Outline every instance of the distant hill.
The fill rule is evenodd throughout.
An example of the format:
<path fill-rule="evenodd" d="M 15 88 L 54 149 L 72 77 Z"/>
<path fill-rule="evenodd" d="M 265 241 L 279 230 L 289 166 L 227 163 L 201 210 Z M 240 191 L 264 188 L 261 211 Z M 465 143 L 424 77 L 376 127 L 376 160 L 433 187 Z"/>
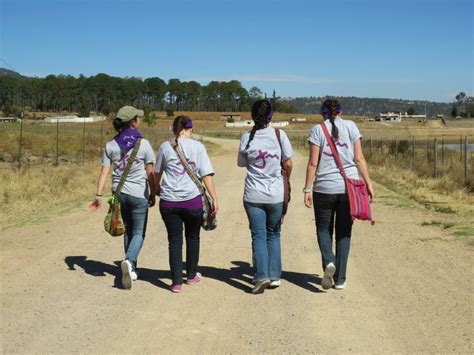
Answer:
<path fill-rule="evenodd" d="M 3 76 L 15 76 L 20 77 L 22 76 L 18 73 L 14 71 L 4 68 L 0 68 L 0 77 Z"/>
<path fill-rule="evenodd" d="M 426 114 L 430 117 L 441 114 L 449 118 L 452 108 L 452 103 L 446 103 L 426 101 L 379 98 L 338 97 L 330 97 L 338 99 L 341 103 L 345 114 L 363 116 L 376 116 L 382 111 L 389 111 L 393 110 L 406 112 L 410 107 L 414 108 L 416 114 L 424 114 L 426 105 Z M 298 112 L 311 114 L 318 113 L 323 102 L 327 97 L 303 97 L 301 98 L 285 99 L 285 101 L 297 108 Z"/>

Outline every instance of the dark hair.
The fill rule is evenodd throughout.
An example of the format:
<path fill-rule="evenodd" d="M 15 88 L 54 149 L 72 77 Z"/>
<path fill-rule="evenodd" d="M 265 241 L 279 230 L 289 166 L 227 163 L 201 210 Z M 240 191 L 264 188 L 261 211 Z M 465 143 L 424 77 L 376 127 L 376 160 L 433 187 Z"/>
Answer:
<path fill-rule="evenodd" d="M 193 128 L 192 121 L 188 116 L 182 116 L 182 115 L 176 117 L 173 123 L 173 132 L 177 140 L 182 130 L 187 129 Z"/>
<path fill-rule="evenodd" d="M 124 122 L 119 118 L 118 117 L 113 120 L 113 126 L 115 130 L 119 133 L 125 129 L 130 128 L 133 122 L 137 120 L 137 116 L 136 115 L 133 119 Z"/>
<path fill-rule="evenodd" d="M 254 125 L 250 133 L 250 137 L 245 149 L 247 150 L 250 144 L 254 137 L 257 130 L 267 127 L 271 119 L 273 114 L 273 110 L 270 101 L 266 99 L 262 99 L 255 102 L 252 107 L 251 112 L 252 118 L 254 122 Z"/>
<path fill-rule="evenodd" d="M 339 134 L 338 129 L 335 124 L 335 119 L 338 114 L 342 113 L 342 107 L 339 101 L 335 99 L 326 99 L 321 107 L 321 108 L 320 112 L 324 119 L 325 119 L 329 118 L 332 125 L 332 129 L 331 134 L 333 138 L 337 139 L 339 138 Z"/>

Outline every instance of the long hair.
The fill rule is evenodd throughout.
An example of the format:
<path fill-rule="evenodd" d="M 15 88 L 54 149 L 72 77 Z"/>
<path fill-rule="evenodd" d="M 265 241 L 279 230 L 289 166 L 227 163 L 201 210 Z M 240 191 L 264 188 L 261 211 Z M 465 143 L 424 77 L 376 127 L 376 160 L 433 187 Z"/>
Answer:
<path fill-rule="evenodd" d="M 175 138 L 176 142 L 181 132 L 186 129 L 189 129 L 193 127 L 192 120 L 187 116 L 180 115 L 182 116 L 177 116 L 173 122 L 173 132 L 175 136 Z"/>
<path fill-rule="evenodd" d="M 255 102 L 252 107 L 251 112 L 252 118 L 254 122 L 254 125 L 250 133 L 250 136 L 245 149 L 247 150 L 250 144 L 254 137 L 257 130 L 267 127 L 271 120 L 273 114 L 273 110 L 270 101 L 266 99 L 262 99 Z"/>
<path fill-rule="evenodd" d="M 338 129 L 335 124 L 335 120 L 336 116 L 342 113 L 342 107 L 339 101 L 335 99 L 326 99 L 321 107 L 321 108 L 320 112 L 324 119 L 330 119 L 331 125 L 332 125 L 332 129 L 331 134 L 333 138 L 337 139 L 339 138 L 339 134 Z"/>
<path fill-rule="evenodd" d="M 124 122 L 119 118 L 118 117 L 114 119 L 112 123 L 115 130 L 119 133 L 126 129 L 130 128 L 133 122 L 134 122 L 137 120 L 137 116 L 132 119 L 128 121 Z"/>

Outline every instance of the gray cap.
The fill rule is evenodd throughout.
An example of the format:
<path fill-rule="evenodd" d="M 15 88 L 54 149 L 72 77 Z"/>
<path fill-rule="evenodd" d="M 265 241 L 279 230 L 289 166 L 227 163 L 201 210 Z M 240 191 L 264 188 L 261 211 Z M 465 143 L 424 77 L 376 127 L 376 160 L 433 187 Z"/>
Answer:
<path fill-rule="evenodd" d="M 144 116 L 144 112 L 143 110 L 139 110 L 135 108 L 132 106 L 123 106 L 118 112 L 116 116 L 118 118 L 123 122 L 126 122 L 131 120 L 135 117 L 137 116 L 142 117 Z"/>

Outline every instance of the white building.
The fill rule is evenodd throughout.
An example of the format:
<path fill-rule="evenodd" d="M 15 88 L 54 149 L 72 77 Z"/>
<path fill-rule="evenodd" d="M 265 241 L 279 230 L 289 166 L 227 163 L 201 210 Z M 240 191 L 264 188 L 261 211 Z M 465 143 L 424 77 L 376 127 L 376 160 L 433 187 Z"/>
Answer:
<path fill-rule="evenodd" d="M 105 121 L 106 117 L 104 116 L 79 117 L 76 115 L 70 115 L 66 116 L 51 116 L 44 119 L 45 122 L 50 123 L 89 123 L 96 122 Z"/>
<path fill-rule="evenodd" d="M 402 114 L 402 112 L 400 111 L 383 111 L 385 112 L 380 112 L 379 116 L 375 118 L 376 121 L 387 122 L 401 122 Z"/>
<path fill-rule="evenodd" d="M 225 123 L 225 127 L 253 127 L 254 123 L 253 120 L 244 120 L 246 121 L 231 122 L 227 122 Z M 271 122 L 269 126 L 279 128 L 281 127 L 285 127 L 289 125 L 289 121 L 277 121 L 275 122 Z"/>

